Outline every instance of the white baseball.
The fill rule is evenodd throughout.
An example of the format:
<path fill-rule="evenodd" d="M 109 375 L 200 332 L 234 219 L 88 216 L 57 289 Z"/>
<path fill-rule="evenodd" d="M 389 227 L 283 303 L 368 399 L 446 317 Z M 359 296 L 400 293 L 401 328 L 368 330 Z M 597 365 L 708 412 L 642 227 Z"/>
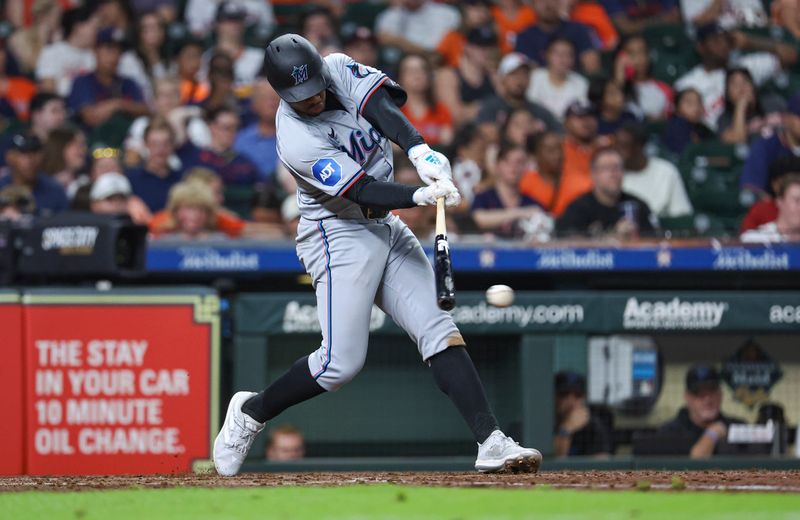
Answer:
<path fill-rule="evenodd" d="M 514 302 L 514 290 L 510 287 L 506 285 L 493 285 L 486 290 L 486 299 L 489 304 L 498 307 L 508 307 Z"/>

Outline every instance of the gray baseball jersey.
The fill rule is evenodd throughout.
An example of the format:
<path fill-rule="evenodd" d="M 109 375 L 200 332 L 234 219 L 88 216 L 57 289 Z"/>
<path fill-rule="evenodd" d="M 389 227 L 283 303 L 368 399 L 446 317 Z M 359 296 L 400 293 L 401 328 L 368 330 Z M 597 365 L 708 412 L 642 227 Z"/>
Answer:
<path fill-rule="evenodd" d="M 323 338 L 320 347 L 308 357 L 310 373 L 325 390 L 334 391 L 353 378 L 363 366 L 367 352 L 370 316 L 373 304 L 377 305 L 405 330 L 416 344 L 423 361 L 450 346 L 465 344 L 450 315 L 437 307 L 433 269 L 417 239 L 397 216 L 392 215 L 379 219 L 365 219 L 358 205 L 341 196 L 364 174 L 381 181 L 393 180 L 391 144 L 361 116 L 361 110 L 373 92 L 390 79 L 378 70 L 355 62 L 343 54 L 334 54 L 325 58 L 332 82 L 329 88 L 346 110 L 326 111 L 315 117 L 300 116 L 283 100 L 277 114 L 277 140 L 279 157 L 298 181 L 297 194 L 301 217 L 298 227 L 297 253 L 311 278 L 316 293 L 318 313 Z"/>
<path fill-rule="evenodd" d="M 378 180 L 389 181 L 393 179 L 393 164 L 391 143 L 361 115 L 361 111 L 373 92 L 390 79 L 379 70 L 360 64 L 343 54 L 335 53 L 324 58 L 331 78 L 331 84 L 328 89 L 333 92 L 346 111 L 332 110 L 313 117 L 297 114 L 286 101 L 281 101 L 276 117 L 278 156 L 297 180 L 297 198 L 301 216 L 316 220 L 332 216 L 357 217 L 361 215 L 358 205 L 341 196 L 362 175 L 369 175 Z"/>

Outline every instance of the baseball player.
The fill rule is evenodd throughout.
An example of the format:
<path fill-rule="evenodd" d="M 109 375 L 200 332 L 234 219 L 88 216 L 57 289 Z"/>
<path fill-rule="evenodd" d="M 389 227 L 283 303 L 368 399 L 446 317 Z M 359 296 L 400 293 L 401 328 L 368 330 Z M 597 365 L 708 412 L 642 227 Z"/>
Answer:
<path fill-rule="evenodd" d="M 436 306 L 434 272 L 419 242 L 401 220 L 388 210 L 433 204 L 442 196 L 449 207 L 458 204 L 461 198 L 451 179 L 450 165 L 445 156 L 430 149 L 399 109 L 407 97 L 402 88 L 379 70 L 358 63 L 342 53 L 321 57 L 309 41 L 293 33 L 275 38 L 266 48 L 263 72 L 282 99 L 276 116 L 278 156 L 297 180 L 297 199 L 301 215 L 297 239 L 297 254 L 313 281 L 323 342 L 316 351 L 296 361 L 290 369 L 261 393 L 237 392 L 230 401 L 222 428 L 215 441 L 213 458 L 219 475 L 234 476 L 239 470 L 255 438 L 268 422 L 287 408 L 328 391 L 334 391 L 354 378 L 363 366 L 367 354 L 370 313 L 375 303 L 411 336 L 440 389 L 452 400 L 471 430 L 479 447 L 475 468 L 481 472 L 538 470 L 542 455 L 535 449 L 523 448 L 500 431 L 462 337 L 449 314 Z M 391 140 L 405 150 L 426 186 L 412 187 L 394 183 Z"/>

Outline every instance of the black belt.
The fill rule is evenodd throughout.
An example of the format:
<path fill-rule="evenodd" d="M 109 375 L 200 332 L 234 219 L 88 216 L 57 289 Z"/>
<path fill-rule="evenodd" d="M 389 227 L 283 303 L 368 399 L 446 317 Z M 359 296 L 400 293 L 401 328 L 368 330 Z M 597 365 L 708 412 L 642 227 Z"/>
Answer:
<path fill-rule="evenodd" d="M 389 214 L 389 210 L 379 210 L 363 206 L 360 206 L 361 211 L 365 218 L 370 219 L 380 219 L 385 218 Z"/>

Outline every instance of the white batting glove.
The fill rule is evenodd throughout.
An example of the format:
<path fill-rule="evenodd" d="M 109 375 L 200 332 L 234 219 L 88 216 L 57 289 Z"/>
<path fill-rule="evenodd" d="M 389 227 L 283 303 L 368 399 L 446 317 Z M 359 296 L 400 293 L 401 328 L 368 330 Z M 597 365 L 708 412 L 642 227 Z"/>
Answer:
<path fill-rule="evenodd" d="M 438 197 L 445 197 L 445 206 L 455 206 L 459 204 L 461 200 L 460 194 L 453 184 L 449 181 L 436 181 L 432 184 L 428 186 L 420 188 L 413 194 L 413 200 L 417 205 L 422 206 L 436 205 Z"/>
<path fill-rule="evenodd" d="M 442 154 L 433 150 L 426 144 L 421 144 L 411 147 L 408 151 L 408 156 L 418 173 L 421 180 L 425 183 L 430 185 L 436 181 L 443 180 L 452 180 L 452 176 L 451 167 L 448 159 Z"/>

